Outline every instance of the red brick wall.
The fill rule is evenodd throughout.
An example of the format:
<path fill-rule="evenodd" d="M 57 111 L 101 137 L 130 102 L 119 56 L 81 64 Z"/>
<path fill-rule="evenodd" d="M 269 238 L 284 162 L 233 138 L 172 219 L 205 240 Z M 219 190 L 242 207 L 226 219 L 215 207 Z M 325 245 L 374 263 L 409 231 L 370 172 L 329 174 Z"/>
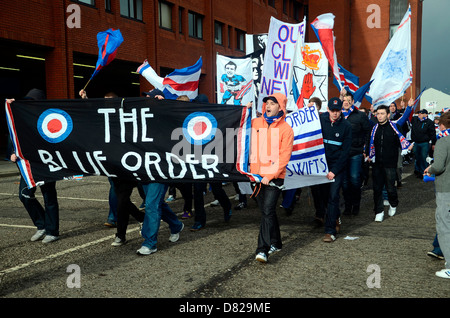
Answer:
<path fill-rule="evenodd" d="M 124 42 L 119 49 L 116 59 L 140 63 L 147 59 L 152 67 L 159 73 L 161 67 L 180 68 L 194 64 L 201 55 L 203 59 L 202 78 L 200 84 L 200 92 L 208 95 L 211 102 L 215 100 L 215 58 L 217 51 L 221 54 L 240 56 L 245 53 L 235 49 L 236 36 L 234 30 L 239 29 L 249 33 L 268 32 L 270 16 L 291 23 L 297 22 L 283 13 L 282 1 L 276 1 L 276 8 L 270 7 L 267 0 L 233 0 L 225 1 L 203 0 L 166 0 L 173 4 L 173 32 L 158 27 L 158 1 L 143 0 L 143 22 L 128 19 L 120 16 L 119 0 L 112 0 L 112 14 L 104 10 L 104 1 L 96 0 L 96 7 L 91 7 L 68 0 L 59 1 L 29 0 L 27 1 L 0 1 L 0 12 L 8 12 L 8 19 L 0 20 L 0 38 L 14 40 L 44 46 L 49 48 L 46 58 L 46 68 L 47 94 L 49 98 L 73 98 L 78 92 L 74 92 L 72 64 L 73 60 L 73 51 L 97 56 L 98 51 L 95 34 L 112 27 L 122 31 Z M 339 63 L 360 77 L 360 83 L 365 84 L 369 79 L 388 41 L 389 27 L 389 0 L 304 0 L 309 9 L 309 23 L 320 14 L 330 12 L 335 14 L 336 51 Z M 413 23 L 412 34 L 414 85 L 414 95 L 418 93 L 420 86 L 420 42 L 416 39 L 420 32 L 421 26 Z M 188 36 L 188 13 L 189 9 L 203 15 L 203 39 L 193 39 Z M 81 28 L 67 28 L 65 22 L 70 13 L 65 11 L 69 4 L 78 4 L 81 9 Z M 369 4 L 378 4 L 381 9 L 381 28 L 369 29 L 366 24 L 367 17 L 371 14 L 366 11 Z M 214 45 L 214 20 L 224 23 L 223 36 L 224 45 Z M 419 0 L 410 0 L 414 21 L 421 15 L 421 4 Z M 183 34 L 178 33 L 178 7 L 184 8 L 183 17 Z M 141 77 L 141 91 L 148 91 L 152 86 Z M 318 41 L 311 29 L 307 25 L 309 41 Z M 228 27 L 232 27 L 231 38 L 232 48 L 228 48 Z M 330 96 L 338 94 L 330 78 Z M 293 7 L 291 2 L 288 16 L 292 16 Z"/>

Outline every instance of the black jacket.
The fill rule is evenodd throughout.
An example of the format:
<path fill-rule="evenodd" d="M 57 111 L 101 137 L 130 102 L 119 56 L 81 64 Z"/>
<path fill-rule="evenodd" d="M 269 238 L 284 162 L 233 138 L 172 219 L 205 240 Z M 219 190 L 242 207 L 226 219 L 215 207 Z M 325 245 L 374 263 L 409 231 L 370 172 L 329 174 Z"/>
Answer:
<path fill-rule="evenodd" d="M 375 133 L 374 139 L 375 155 L 375 164 L 382 165 L 386 168 L 397 168 L 398 154 L 401 148 L 399 137 L 388 121 L 383 124 L 379 124 Z M 370 146 L 370 133 L 367 141 L 366 148 L 366 155 L 369 156 Z M 399 128 L 397 124 L 397 129 Z"/>
<path fill-rule="evenodd" d="M 350 123 L 341 116 L 336 122 L 332 123 L 329 118 L 329 113 L 325 112 L 320 115 L 320 119 L 325 150 L 325 154 L 328 166 L 328 171 L 332 172 L 336 175 L 343 172 L 348 160 L 352 142 L 352 128 Z"/>
<path fill-rule="evenodd" d="M 411 121 L 411 141 L 418 143 L 422 143 L 431 141 L 434 145 L 436 141 L 436 134 L 434 122 L 427 118 L 423 121 L 420 121 L 418 117 L 414 116 Z"/>
<path fill-rule="evenodd" d="M 347 118 L 347 121 L 351 124 L 352 130 L 352 141 L 351 148 L 349 156 L 351 157 L 357 155 L 359 155 L 363 153 L 364 146 L 373 126 L 369 120 L 367 115 L 356 108 Z"/>

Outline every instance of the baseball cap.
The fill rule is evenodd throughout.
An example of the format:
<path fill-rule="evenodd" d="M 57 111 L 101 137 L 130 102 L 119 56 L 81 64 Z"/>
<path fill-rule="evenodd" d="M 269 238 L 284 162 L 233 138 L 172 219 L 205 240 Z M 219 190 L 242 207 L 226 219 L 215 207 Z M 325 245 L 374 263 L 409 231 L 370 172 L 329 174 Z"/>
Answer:
<path fill-rule="evenodd" d="M 157 89 L 154 89 L 148 92 L 144 92 L 141 94 L 151 97 L 153 97 L 153 99 L 156 95 L 160 95 L 164 97 L 165 97 L 163 92 L 161 90 Z"/>
<path fill-rule="evenodd" d="M 428 111 L 425 109 L 423 109 L 419 111 L 419 113 L 424 114 L 428 114 Z"/>
<path fill-rule="evenodd" d="M 328 106 L 329 110 L 342 110 L 342 102 L 339 98 L 333 97 L 335 98 L 331 98 L 328 102 Z"/>
<path fill-rule="evenodd" d="M 275 97 L 273 96 L 267 96 L 263 98 L 263 102 L 265 103 L 268 101 L 266 100 L 271 100 L 276 103 L 279 104 L 279 103 Z"/>

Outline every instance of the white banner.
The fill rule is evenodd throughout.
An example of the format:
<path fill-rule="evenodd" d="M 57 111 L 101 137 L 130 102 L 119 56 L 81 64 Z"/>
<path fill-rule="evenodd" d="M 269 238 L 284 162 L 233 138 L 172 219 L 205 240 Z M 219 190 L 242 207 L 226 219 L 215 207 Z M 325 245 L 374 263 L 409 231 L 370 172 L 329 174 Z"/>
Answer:
<path fill-rule="evenodd" d="M 299 188 L 322 183 L 333 182 L 327 179 L 328 167 L 325 155 L 325 149 L 323 143 L 323 138 L 320 121 L 319 114 L 315 106 L 299 109 L 287 115 L 285 120 L 292 128 L 294 132 L 294 141 L 291 159 L 286 167 L 286 174 L 284 184 L 286 190 Z"/>
<path fill-rule="evenodd" d="M 322 105 L 326 105 L 328 100 L 328 62 L 320 42 L 313 43 L 306 43 L 303 45 L 296 45 L 293 61 L 293 68 L 288 87 L 292 87 L 293 93 L 288 95 L 287 109 L 293 111 L 308 104 L 309 99 L 313 97 L 317 97 L 322 101 Z M 326 111 L 326 107 L 322 107 L 321 112 Z"/>
<path fill-rule="evenodd" d="M 216 62 L 217 70 L 217 103 L 222 104 L 241 105 L 245 105 L 249 102 L 254 102 L 254 97 L 252 82 L 253 75 L 252 72 L 252 58 L 233 58 L 224 56 L 217 54 Z"/>
<path fill-rule="evenodd" d="M 288 87 L 288 84 L 292 67 L 292 61 L 298 36 L 300 35 L 301 39 L 301 43 L 304 43 L 305 29 L 305 21 L 298 24 L 292 24 L 286 23 L 271 17 L 269 29 L 267 46 L 264 61 L 264 66 L 257 108 L 261 112 L 263 98 L 277 92 L 281 93 L 287 96 L 291 93 L 291 88 Z"/>

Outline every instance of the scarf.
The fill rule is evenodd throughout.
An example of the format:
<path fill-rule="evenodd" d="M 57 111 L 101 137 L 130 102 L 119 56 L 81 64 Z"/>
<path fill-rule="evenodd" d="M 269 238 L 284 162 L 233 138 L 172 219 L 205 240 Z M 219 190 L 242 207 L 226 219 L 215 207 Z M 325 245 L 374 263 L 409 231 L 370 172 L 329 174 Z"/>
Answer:
<path fill-rule="evenodd" d="M 406 150 L 410 145 L 408 141 L 400 132 L 391 121 L 388 121 L 391 126 L 396 133 L 399 139 L 401 146 L 402 150 Z M 370 142 L 369 153 L 369 157 L 372 161 L 373 160 L 375 156 L 375 151 L 374 140 L 375 134 L 379 124 L 376 124 L 373 128 L 371 133 Z"/>
<path fill-rule="evenodd" d="M 343 109 L 342 108 L 342 113 L 344 116 L 346 120 L 348 116 L 354 111 L 355 107 L 353 104 L 347 111 Z"/>
<path fill-rule="evenodd" d="M 437 138 L 438 139 L 449 136 L 450 134 L 450 129 L 445 129 L 447 130 L 440 131 L 438 135 L 436 136 Z"/>
<path fill-rule="evenodd" d="M 273 123 L 276 120 L 282 117 L 284 113 L 283 111 L 280 111 L 277 115 L 268 117 L 266 113 L 263 114 L 264 118 L 269 125 Z"/>

